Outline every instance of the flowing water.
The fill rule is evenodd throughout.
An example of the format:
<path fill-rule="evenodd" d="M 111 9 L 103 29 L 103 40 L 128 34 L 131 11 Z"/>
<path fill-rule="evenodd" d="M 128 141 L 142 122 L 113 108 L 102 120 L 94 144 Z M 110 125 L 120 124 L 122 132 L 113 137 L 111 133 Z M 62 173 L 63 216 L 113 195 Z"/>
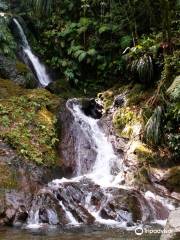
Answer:
<path fill-rule="evenodd" d="M 24 54 L 25 58 L 24 59 L 25 63 L 29 65 L 32 65 L 33 69 L 35 72 L 35 74 L 39 82 L 39 85 L 43 87 L 46 87 L 51 81 L 47 73 L 45 66 L 41 63 L 39 59 L 32 51 L 30 46 L 23 29 L 18 20 L 14 18 L 13 21 L 14 22 L 16 26 L 21 40 L 22 50 Z"/>
<path fill-rule="evenodd" d="M 27 240 L 55 240 L 59 239 L 66 240 L 86 239 L 99 240 L 124 240 L 159 239 L 160 233 L 148 234 L 144 233 L 139 235 L 135 234 L 135 229 L 139 227 L 144 229 L 144 226 L 152 227 L 159 230 L 159 226 L 152 223 L 165 224 L 168 215 L 170 210 L 174 209 L 173 204 L 166 199 L 150 191 L 144 192 L 134 189 L 127 184 L 124 174 L 128 170 L 123 161 L 122 156 L 116 154 L 111 143 L 101 127 L 98 120 L 86 115 L 83 111 L 80 102 L 75 99 L 67 101 L 66 108 L 71 114 L 73 120 L 71 128 L 77 131 L 72 131 L 73 137 L 75 157 L 74 164 L 74 175 L 69 179 L 65 178 L 59 179 L 55 179 L 37 193 L 32 202 L 31 208 L 28 212 L 28 218 L 26 223 L 20 228 L 0 228 L 0 240 Z M 25 62 L 30 63 L 41 86 L 45 88 L 51 81 L 46 71 L 45 67 L 33 53 L 30 46 L 23 29 L 18 20 L 14 18 L 13 20 L 19 33 L 23 52 L 26 57 Z M 86 149 L 86 154 L 83 150 Z"/>
<path fill-rule="evenodd" d="M 159 240 L 160 238 L 160 234 L 144 234 L 140 236 L 136 235 L 134 232 L 129 232 L 116 229 L 97 229 L 93 228 L 91 229 L 87 228 L 81 229 L 75 229 L 74 231 L 65 229 L 67 230 L 44 229 L 43 231 L 35 230 L 31 231 L 23 230 L 19 231 L 19 229 L 13 228 L 0 228 L 0 240 L 60 240 L 58 239 L 65 240 L 86 240 L 84 239 L 93 240 Z"/>
<path fill-rule="evenodd" d="M 170 209 L 175 208 L 167 200 L 154 194 L 149 191 L 145 193 L 131 188 L 124 181 L 124 171 L 125 167 L 123 163 L 123 159 L 114 153 L 113 146 L 99 125 L 99 120 L 93 118 L 85 115 L 78 100 L 72 99 L 67 102 L 66 106 L 73 118 L 72 128 L 76 128 L 75 145 L 77 153 L 75 161 L 75 176 L 69 179 L 64 178 L 60 179 L 55 179 L 42 189 L 39 192 L 34 199 L 29 215 L 28 222 L 26 228 L 31 229 L 42 228 L 47 225 L 58 225 L 75 227 L 83 225 L 92 226 L 92 225 L 107 226 L 132 230 L 137 226 L 137 222 L 148 223 L 165 223 Z M 86 157 L 81 152 L 81 146 L 86 142 L 81 139 L 88 139 L 89 143 L 95 152 L 94 161 L 89 162 L 87 167 Z"/>

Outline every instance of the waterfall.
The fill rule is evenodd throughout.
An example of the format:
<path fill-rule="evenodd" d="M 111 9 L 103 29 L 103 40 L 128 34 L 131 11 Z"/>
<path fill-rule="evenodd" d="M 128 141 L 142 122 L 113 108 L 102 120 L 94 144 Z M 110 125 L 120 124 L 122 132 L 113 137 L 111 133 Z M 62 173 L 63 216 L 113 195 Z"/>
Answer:
<path fill-rule="evenodd" d="M 46 70 L 45 66 L 41 63 L 39 59 L 32 51 L 26 36 L 22 27 L 18 21 L 18 20 L 14 18 L 13 21 L 17 27 L 19 35 L 21 40 L 22 48 L 24 54 L 27 58 L 29 60 L 27 61 L 25 58 L 24 60 L 28 65 L 28 61 L 32 64 L 33 69 L 35 72 L 35 74 L 39 82 L 40 86 L 45 87 L 51 82 L 51 81 L 46 71 Z"/>
<path fill-rule="evenodd" d="M 81 128 L 82 132 L 88 137 L 90 142 L 92 143 L 91 147 L 93 146 L 95 150 L 96 154 L 96 159 L 94 165 L 91 169 L 87 175 L 87 177 L 91 179 L 98 184 L 106 186 L 112 185 L 116 177 L 113 171 L 114 167 L 118 173 L 119 172 L 118 176 L 119 178 L 119 182 L 123 180 L 123 168 L 122 159 L 119 159 L 117 155 L 115 155 L 112 144 L 108 140 L 103 131 L 98 124 L 98 120 L 91 117 L 87 116 L 83 113 L 79 104 L 75 103 L 71 104 L 73 100 L 69 100 L 67 103 L 67 107 L 71 112 L 74 117 L 74 120 L 76 124 L 76 127 Z M 80 151 L 77 152 L 77 157 L 76 161 L 78 161 L 77 168 L 78 166 L 77 172 L 77 176 L 86 174 L 86 172 L 83 172 L 83 169 L 81 169 L 83 165 L 82 158 L 84 157 L 80 154 Z M 81 148 L 79 139 L 77 139 L 77 145 L 79 150 Z"/>
<path fill-rule="evenodd" d="M 59 224 L 63 226 L 67 225 L 72 226 L 76 226 L 80 224 L 100 224 L 126 228 L 134 226 L 135 228 L 137 222 L 150 223 L 154 222 L 165 223 L 169 212 L 174 206 L 162 198 L 156 196 L 149 192 L 144 193 L 128 187 L 124 182 L 124 164 L 122 158 L 115 154 L 111 143 L 99 125 L 99 120 L 86 116 L 82 109 L 80 102 L 76 99 L 72 99 L 67 102 L 66 106 L 73 117 L 72 127 L 76 129 L 75 136 L 75 150 L 78 151 L 76 162 L 76 176 L 69 179 L 64 178 L 60 179 L 56 179 L 51 182 L 45 187 L 39 191 L 33 201 L 28 221 L 28 225 L 32 228 L 45 223 L 51 225 Z M 96 153 L 94 156 L 95 160 L 90 163 L 91 165 L 88 169 L 83 167 L 84 162 L 86 158 L 80 150 L 88 137 L 89 143 Z M 57 221 L 52 221 L 53 218 Z M 47 214 L 47 208 L 49 214 Z"/>

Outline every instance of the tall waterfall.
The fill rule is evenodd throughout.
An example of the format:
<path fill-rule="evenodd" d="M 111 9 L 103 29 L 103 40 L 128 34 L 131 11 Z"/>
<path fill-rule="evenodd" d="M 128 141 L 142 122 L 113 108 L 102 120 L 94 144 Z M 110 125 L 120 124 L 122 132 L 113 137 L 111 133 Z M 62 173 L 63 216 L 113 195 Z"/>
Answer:
<path fill-rule="evenodd" d="M 28 59 L 32 65 L 35 72 L 37 78 L 39 82 L 40 86 L 45 87 L 51 82 L 51 81 L 46 71 L 46 70 L 45 66 L 41 63 L 38 57 L 34 55 L 34 54 L 32 51 L 26 36 L 22 27 L 18 21 L 18 20 L 14 18 L 13 20 L 15 24 L 17 27 L 21 41 L 22 45 L 22 49 L 25 55 Z"/>
<path fill-rule="evenodd" d="M 137 221 L 148 223 L 158 221 L 166 220 L 169 210 L 174 207 L 164 198 L 160 198 L 149 192 L 145 193 L 131 188 L 124 184 L 124 168 L 122 159 L 115 154 L 111 143 L 99 125 L 99 121 L 85 115 L 82 110 L 81 105 L 75 98 L 67 102 L 66 107 L 74 118 L 73 127 L 77 129 L 82 134 L 76 134 L 75 139 L 76 151 L 80 151 L 75 159 L 77 167 L 76 176 L 69 179 L 64 178 L 60 179 L 55 179 L 38 192 L 33 201 L 28 220 L 28 227 L 39 227 L 43 224 L 55 225 L 59 224 L 64 226 L 68 225 L 72 226 L 82 224 L 99 224 L 112 225 L 122 227 L 135 226 Z M 95 160 L 90 163 L 89 171 L 87 173 L 87 168 L 83 168 L 83 165 L 86 160 L 80 150 L 82 146 L 84 138 L 89 138 L 89 142 L 96 153 Z"/>

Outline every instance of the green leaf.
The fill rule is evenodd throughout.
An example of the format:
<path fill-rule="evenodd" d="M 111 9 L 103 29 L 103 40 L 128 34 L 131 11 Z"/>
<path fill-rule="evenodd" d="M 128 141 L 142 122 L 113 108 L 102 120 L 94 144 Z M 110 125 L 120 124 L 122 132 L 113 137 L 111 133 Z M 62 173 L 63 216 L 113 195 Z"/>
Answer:
<path fill-rule="evenodd" d="M 78 58 L 79 62 L 82 62 L 85 58 L 87 54 L 86 52 L 82 52 L 79 56 Z"/>
<path fill-rule="evenodd" d="M 96 55 L 97 51 L 94 49 L 89 49 L 87 53 L 88 53 L 88 55 L 92 56 Z"/>
<path fill-rule="evenodd" d="M 105 32 L 110 31 L 110 27 L 106 25 L 105 25 L 99 28 L 99 34 L 101 34 Z"/>

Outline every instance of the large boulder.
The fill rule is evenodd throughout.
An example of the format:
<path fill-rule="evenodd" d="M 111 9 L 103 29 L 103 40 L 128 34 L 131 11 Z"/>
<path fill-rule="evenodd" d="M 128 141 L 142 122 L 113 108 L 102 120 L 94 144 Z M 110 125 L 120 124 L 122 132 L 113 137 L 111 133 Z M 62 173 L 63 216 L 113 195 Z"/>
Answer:
<path fill-rule="evenodd" d="M 180 238 L 180 208 L 177 208 L 177 209 L 171 212 L 169 216 L 168 220 L 163 233 L 161 236 L 160 240 L 179 240 Z"/>
<path fill-rule="evenodd" d="M 63 161 L 63 165 L 66 173 L 77 175 L 77 173 L 78 173 L 79 176 L 80 174 L 89 172 L 89 171 L 93 165 L 96 159 L 97 154 L 95 146 L 95 144 L 89 136 L 89 135 L 85 133 L 81 127 L 80 127 L 82 123 L 81 122 L 76 120 L 71 110 L 72 104 L 80 104 L 78 99 L 73 99 L 69 101 L 67 102 L 69 103 L 64 103 L 64 106 L 60 108 L 59 117 L 61 124 L 61 140 L 59 146 L 59 150 L 62 156 Z M 80 164 L 81 168 L 81 172 L 80 172 L 76 172 L 79 171 L 78 166 L 78 161 Z"/>

